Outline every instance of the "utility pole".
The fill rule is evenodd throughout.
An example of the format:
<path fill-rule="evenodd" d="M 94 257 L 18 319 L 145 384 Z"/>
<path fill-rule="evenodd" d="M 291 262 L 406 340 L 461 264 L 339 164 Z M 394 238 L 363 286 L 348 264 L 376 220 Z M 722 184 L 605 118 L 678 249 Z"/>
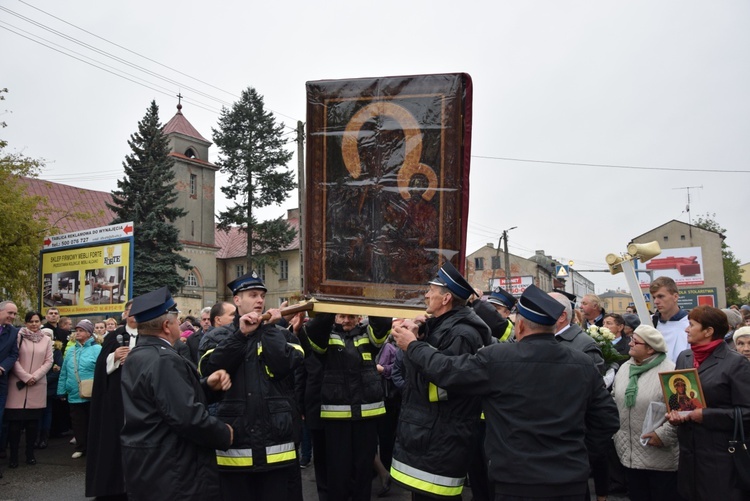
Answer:
<path fill-rule="evenodd" d="M 503 235 L 504 243 L 505 265 L 505 281 L 506 289 L 510 289 L 510 281 L 512 275 L 510 265 L 508 245 L 508 231 L 509 231 L 517 227 L 513 227 L 508 230 L 504 230 Z"/>
<path fill-rule="evenodd" d="M 499 258 L 500 254 L 501 244 L 503 240 L 502 234 L 499 238 L 497 247 L 496 252 L 495 261 L 499 268 L 500 260 Z M 492 271 L 492 275 L 489 284 L 488 289 L 491 293 L 494 287 L 495 273 L 496 269 L 493 262 Z"/>
<path fill-rule="evenodd" d="M 304 154 L 304 123 L 301 121 L 297 121 L 297 135 L 296 140 L 297 144 L 298 166 L 298 193 L 299 227 L 300 257 L 300 293 L 304 293 L 304 255 L 305 257 L 304 241 L 305 229 L 304 220 L 306 212 L 305 207 L 306 192 Z"/>
<path fill-rule="evenodd" d="M 518 227 L 513 227 L 503 231 L 499 239 L 496 254 L 496 260 L 499 266 L 500 245 L 504 241 L 505 272 L 505 288 L 509 287 L 511 274 L 510 269 L 510 264 L 508 246 L 508 232 Z M 492 268 L 493 271 L 489 286 L 490 291 L 492 291 L 495 277 L 495 265 Z"/>

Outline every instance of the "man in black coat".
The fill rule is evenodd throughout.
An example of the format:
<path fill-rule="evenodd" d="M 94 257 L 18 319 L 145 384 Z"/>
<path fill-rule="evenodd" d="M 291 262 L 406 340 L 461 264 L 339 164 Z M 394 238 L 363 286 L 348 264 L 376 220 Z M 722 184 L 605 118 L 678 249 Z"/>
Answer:
<path fill-rule="evenodd" d="M 112 499 L 127 499 L 122 469 L 120 438 L 124 415 L 121 386 L 121 368 L 131 349 L 135 346 L 138 332 L 136 320 L 129 314 L 133 300 L 127 302 L 122 316 L 126 323 L 106 336 L 95 367 L 90 413 L 89 440 L 86 461 L 86 488 L 85 492 L 87 497 L 112 496 Z"/>
<path fill-rule="evenodd" d="M 191 359 L 196 366 L 198 366 L 199 357 L 198 352 L 199 348 L 199 344 L 204 335 L 212 328 L 211 315 L 211 307 L 204 307 L 200 313 L 200 329 L 192 335 L 187 338 L 186 344 L 189 349 Z"/>
<path fill-rule="evenodd" d="M 201 381 L 193 364 L 175 351 L 174 345 L 180 336 L 178 311 L 167 287 L 134 298 L 132 313 L 138 323 L 140 338 L 138 344 L 130 353 L 122 369 L 123 400 L 125 421 L 121 434 L 125 486 L 130 499 L 141 501 L 173 499 L 198 499 L 205 501 L 221 499 L 215 450 L 227 450 L 233 442 L 233 430 L 231 426 L 208 414 L 206 407 L 207 400 L 204 392 L 228 390 L 231 386 L 229 375 L 223 370 L 214 371 L 206 380 Z"/>
<path fill-rule="evenodd" d="M 589 471 L 587 444 L 596 449 L 602 448 L 619 428 L 619 419 L 615 402 L 603 384 L 601 376 L 587 355 L 558 343 L 554 337 L 555 323 L 565 309 L 562 305 L 532 284 L 524 293 L 519 301 L 515 343 L 497 343 L 479 350 L 475 355 L 446 356 L 416 338 L 417 324 L 408 320 L 394 324 L 393 334 L 400 348 L 407 350 L 407 358 L 423 377 L 452 393 L 481 396 L 487 425 L 485 448 L 489 461 L 489 476 L 495 487 L 495 501 L 536 497 L 569 501 L 582 499 L 586 490 Z M 446 449 L 446 461 L 451 453 Z"/>
<path fill-rule="evenodd" d="M 436 385 L 417 372 L 417 368 L 407 358 L 404 362 L 406 372 L 397 435 L 391 466 L 391 477 L 396 483 L 413 492 L 413 500 L 460 497 L 469 464 L 476 451 L 481 411 L 479 397 L 446 390 L 442 385 Z M 425 295 L 426 311 L 432 317 L 408 322 L 425 336 L 425 345 L 435 352 L 451 358 L 476 353 L 485 343 L 491 341 L 491 330 L 465 302 L 475 291 L 450 262 L 444 262 Z"/>

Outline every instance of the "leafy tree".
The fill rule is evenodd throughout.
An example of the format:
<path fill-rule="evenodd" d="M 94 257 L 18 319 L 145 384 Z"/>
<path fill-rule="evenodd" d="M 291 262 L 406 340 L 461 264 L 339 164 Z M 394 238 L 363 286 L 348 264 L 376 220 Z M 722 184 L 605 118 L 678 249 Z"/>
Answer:
<path fill-rule="evenodd" d="M 182 249 L 178 228 L 173 224 L 179 217 L 185 216 L 185 211 L 173 205 L 178 196 L 175 187 L 173 166 L 175 161 L 169 156 L 170 149 L 158 117 L 158 107 L 153 100 L 144 117 L 138 124 L 138 131 L 130 136 L 128 143 L 133 152 L 123 162 L 125 177 L 117 182 L 118 189 L 112 192 L 113 204 L 106 204 L 117 215 L 111 224 L 133 221 L 135 229 L 135 240 L 133 272 L 133 294 L 139 295 L 166 285 L 175 294 L 186 282 L 177 269 L 190 270 L 189 259 L 176 253 Z"/>
<path fill-rule="evenodd" d="M 30 195 L 24 178 L 37 178 L 44 165 L 42 161 L 9 151 L 7 141 L 0 139 L 0 225 L 0 300 L 16 300 L 22 315 L 29 303 L 35 308 L 39 290 L 39 254 L 45 236 L 59 233 L 59 227 L 64 220 L 84 220 L 92 218 L 95 214 L 83 212 L 82 206 L 77 202 L 64 209 L 50 207 L 47 197 Z M 0 90 L 0 101 L 4 100 L 7 89 Z M 0 122 L 0 128 L 6 127 L 5 122 Z"/>
<path fill-rule="evenodd" d="M 739 260 L 733 253 L 724 239 L 721 244 L 722 248 L 722 256 L 724 273 L 726 297 L 727 304 L 742 304 L 738 289 L 743 283 L 742 273 L 740 267 L 741 264 Z M 703 215 L 700 215 L 695 223 L 695 226 L 720 233 L 725 235 L 726 231 L 715 219 L 716 213 L 711 214 L 707 213 Z"/>
<path fill-rule="evenodd" d="M 220 189 L 231 200 L 235 200 L 235 204 L 219 214 L 219 228 L 227 232 L 232 225 L 238 225 L 247 235 L 247 267 L 251 269 L 265 265 L 275 269 L 280 250 L 290 244 L 296 233 L 283 218 L 260 222 L 254 216 L 253 209 L 281 203 L 289 196 L 289 192 L 296 187 L 291 170 L 285 167 L 292 157 L 292 153 L 284 148 L 286 142 L 282 136 L 284 124 L 277 124 L 272 113 L 265 110 L 263 98 L 252 87 L 242 92 L 241 98 L 229 109 L 223 107 L 217 129 L 213 129 L 213 140 L 220 149 L 220 157 L 217 163 L 223 172 L 230 175 L 230 183 Z"/>

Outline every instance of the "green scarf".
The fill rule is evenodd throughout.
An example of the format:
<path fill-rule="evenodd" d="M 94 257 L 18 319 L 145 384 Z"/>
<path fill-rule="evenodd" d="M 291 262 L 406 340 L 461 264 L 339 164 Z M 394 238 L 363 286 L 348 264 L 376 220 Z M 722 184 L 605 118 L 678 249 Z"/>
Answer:
<path fill-rule="evenodd" d="M 625 403 L 628 408 L 632 407 L 635 405 L 638 388 L 638 378 L 644 373 L 660 364 L 666 357 L 665 353 L 661 353 L 649 362 L 642 365 L 631 364 L 629 371 L 629 382 L 625 392 Z"/>

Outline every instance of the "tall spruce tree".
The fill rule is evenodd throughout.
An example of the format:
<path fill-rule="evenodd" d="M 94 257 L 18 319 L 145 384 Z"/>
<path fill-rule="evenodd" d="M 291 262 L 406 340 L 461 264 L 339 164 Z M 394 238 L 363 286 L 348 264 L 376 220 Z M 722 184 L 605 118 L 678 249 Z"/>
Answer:
<path fill-rule="evenodd" d="M 232 225 L 238 225 L 247 235 L 247 269 L 254 269 L 264 265 L 275 268 L 280 250 L 290 244 L 296 233 L 283 218 L 258 222 L 252 209 L 282 203 L 296 186 L 291 170 L 286 167 L 292 156 L 291 152 L 285 149 L 286 142 L 283 137 L 283 124 L 277 124 L 272 113 L 265 110 L 263 98 L 251 87 L 242 92 L 240 100 L 234 103 L 230 110 L 223 107 L 217 129 L 213 129 L 213 140 L 220 149 L 219 165 L 222 172 L 230 175 L 230 183 L 220 188 L 228 198 L 235 201 L 234 205 L 219 213 L 219 228 L 227 232 Z"/>
<path fill-rule="evenodd" d="M 130 136 L 128 143 L 133 152 L 123 162 L 125 177 L 117 182 L 118 189 L 112 192 L 113 204 L 106 204 L 117 215 L 112 224 L 133 221 L 135 230 L 135 242 L 133 270 L 133 295 L 139 295 L 167 285 L 172 293 L 176 293 L 185 281 L 177 269 L 190 270 L 189 260 L 176 252 L 183 248 L 178 239 L 179 229 L 173 224 L 178 218 L 186 215 L 185 210 L 172 206 L 177 199 L 173 169 L 174 161 L 169 155 L 168 139 L 162 132 L 162 126 L 158 117 L 158 107 L 153 100 L 144 117 L 138 124 L 138 131 Z"/>

